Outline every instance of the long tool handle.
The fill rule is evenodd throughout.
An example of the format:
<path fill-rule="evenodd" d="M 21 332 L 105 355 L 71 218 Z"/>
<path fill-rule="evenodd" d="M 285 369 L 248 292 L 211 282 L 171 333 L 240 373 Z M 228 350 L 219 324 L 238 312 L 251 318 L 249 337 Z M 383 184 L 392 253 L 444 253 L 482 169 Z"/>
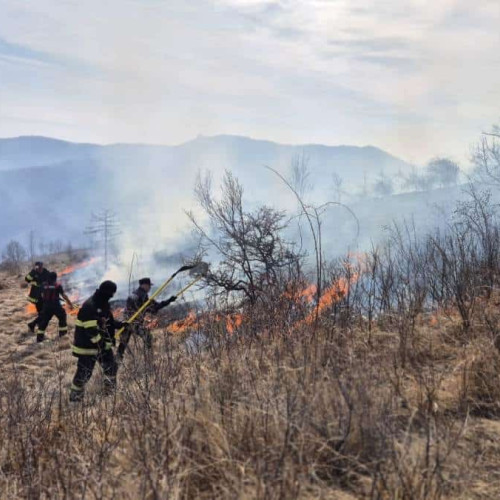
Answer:
<path fill-rule="evenodd" d="M 129 318 L 124 322 L 128 324 L 133 322 L 151 303 L 170 283 L 175 277 L 178 273 L 174 273 L 167 281 L 163 283 L 135 313 Z M 118 341 L 122 332 L 123 334 L 124 327 L 122 327 L 116 332 L 115 336 Z"/>
<path fill-rule="evenodd" d="M 187 285 L 175 295 L 177 298 L 183 295 L 187 290 L 193 286 L 202 279 L 203 279 L 203 276 L 199 276 Z"/>
<path fill-rule="evenodd" d="M 198 277 L 190 283 L 184 287 L 181 291 L 179 291 L 176 295 L 177 298 L 181 296 L 190 288 L 203 278 L 201 275 L 200 277 Z"/>

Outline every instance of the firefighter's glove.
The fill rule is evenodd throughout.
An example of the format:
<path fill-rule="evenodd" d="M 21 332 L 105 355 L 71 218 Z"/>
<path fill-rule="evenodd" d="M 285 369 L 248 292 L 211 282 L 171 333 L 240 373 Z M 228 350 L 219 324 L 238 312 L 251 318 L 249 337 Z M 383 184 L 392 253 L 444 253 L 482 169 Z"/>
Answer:
<path fill-rule="evenodd" d="M 159 303 L 159 308 L 162 308 L 169 305 L 170 304 L 176 301 L 177 297 L 178 296 L 171 296 L 170 298 L 166 300 Z"/>

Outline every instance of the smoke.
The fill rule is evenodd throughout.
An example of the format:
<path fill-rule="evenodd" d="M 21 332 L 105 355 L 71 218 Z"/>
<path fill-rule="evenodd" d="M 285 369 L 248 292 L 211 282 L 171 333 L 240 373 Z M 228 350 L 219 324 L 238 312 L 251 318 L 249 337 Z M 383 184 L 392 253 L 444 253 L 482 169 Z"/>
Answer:
<path fill-rule="evenodd" d="M 202 225 L 206 222 L 193 193 L 197 176 L 208 171 L 212 173 L 214 197 L 221 197 L 220 185 L 225 169 L 230 170 L 243 184 L 246 211 L 263 204 L 285 211 L 292 217 L 300 211 L 295 196 L 279 178 L 263 167 L 268 164 L 290 178 L 290 164 L 297 155 L 308 158 L 310 188 L 303 193 L 304 203 L 319 206 L 331 200 L 336 194 L 332 189 L 333 172 L 344 179 L 342 201 L 353 210 L 360 223 L 360 233 L 358 238 L 356 221 L 348 211 L 340 207 L 329 207 L 322 211 L 322 232 L 324 257 L 331 258 L 351 250 L 364 249 L 384 238 L 384 226 L 390 225 L 393 219 L 413 219 L 424 229 L 436 223 L 444 224 L 456 200 L 461 196 L 459 187 L 419 193 L 405 193 L 377 198 L 370 192 L 363 194 L 364 187 L 370 187 L 381 171 L 372 166 L 384 167 L 385 175 L 395 178 L 399 171 L 408 174 L 413 167 L 375 148 L 307 146 L 294 147 L 230 136 L 211 137 L 200 137 L 188 143 L 173 147 L 157 146 L 123 145 L 85 147 L 82 152 L 76 147 L 75 157 L 62 163 L 41 168 L 0 172 L 0 194 L 5 194 L 7 214 L 1 218 L 0 238 L 4 245 L 13 237 L 25 243 L 30 230 L 35 230 L 36 241 L 58 239 L 65 244 L 70 242 L 74 248 L 89 246 L 91 240 L 83 235 L 93 213 L 107 208 L 115 212 L 120 232 L 110 245 L 110 260 L 105 270 L 102 245 L 94 249 L 94 255 L 102 259 L 70 277 L 88 294 L 104 279 L 111 279 L 119 284 L 119 297 L 125 296 L 141 276 L 148 276 L 159 284 L 186 260 L 195 256 L 197 244 L 186 211 L 193 211 Z M 288 236 L 312 255 L 312 239 L 304 217 L 292 219 Z M 443 206 L 443 212 L 438 212 L 435 206 Z"/>

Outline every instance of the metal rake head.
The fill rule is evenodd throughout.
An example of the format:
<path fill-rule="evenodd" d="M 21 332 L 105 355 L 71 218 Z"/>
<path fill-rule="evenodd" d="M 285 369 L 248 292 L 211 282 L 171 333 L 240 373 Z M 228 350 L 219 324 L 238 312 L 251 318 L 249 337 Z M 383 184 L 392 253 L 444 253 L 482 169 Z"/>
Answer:
<path fill-rule="evenodd" d="M 201 261 L 197 263 L 196 263 L 193 268 L 189 271 L 189 274 L 194 277 L 205 277 L 208 275 L 209 269 L 209 264 L 205 262 Z"/>

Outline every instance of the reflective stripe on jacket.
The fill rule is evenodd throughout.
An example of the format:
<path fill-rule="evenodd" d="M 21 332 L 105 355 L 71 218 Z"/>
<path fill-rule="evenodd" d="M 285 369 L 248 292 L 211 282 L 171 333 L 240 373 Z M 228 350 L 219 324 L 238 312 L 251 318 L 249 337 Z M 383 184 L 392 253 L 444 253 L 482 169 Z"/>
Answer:
<path fill-rule="evenodd" d="M 41 288 L 44 283 L 48 281 L 49 276 L 49 272 L 47 269 L 43 268 L 41 272 L 40 272 L 34 268 L 25 276 L 25 281 L 31 286 L 28 298 L 29 302 L 37 303 L 41 296 Z"/>
<path fill-rule="evenodd" d="M 95 294 L 85 301 L 78 313 L 75 323 L 75 330 L 74 343 L 72 347 L 72 351 L 75 356 L 97 355 L 100 348 L 111 349 L 114 337 L 115 324 L 109 303 L 99 305 Z"/>

